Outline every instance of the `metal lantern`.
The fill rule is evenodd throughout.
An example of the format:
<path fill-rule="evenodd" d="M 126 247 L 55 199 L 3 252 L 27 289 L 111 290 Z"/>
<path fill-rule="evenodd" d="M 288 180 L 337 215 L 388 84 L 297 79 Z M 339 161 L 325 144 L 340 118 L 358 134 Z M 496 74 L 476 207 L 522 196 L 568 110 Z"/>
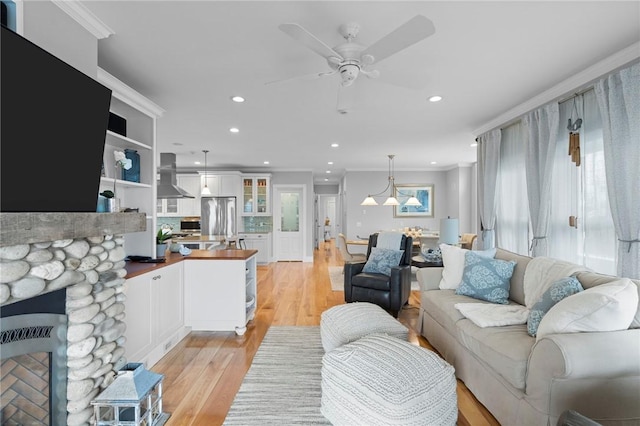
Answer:
<path fill-rule="evenodd" d="M 162 382 L 164 376 L 145 369 L 143 363 L 128 363 L 121 369 L 113 382 L 91 402 L 94 408 L 95 425 L 99 426 L 128 425 L 139 425 L 150 426 L 163 425 L 170 415 L 162 412 Z"/>

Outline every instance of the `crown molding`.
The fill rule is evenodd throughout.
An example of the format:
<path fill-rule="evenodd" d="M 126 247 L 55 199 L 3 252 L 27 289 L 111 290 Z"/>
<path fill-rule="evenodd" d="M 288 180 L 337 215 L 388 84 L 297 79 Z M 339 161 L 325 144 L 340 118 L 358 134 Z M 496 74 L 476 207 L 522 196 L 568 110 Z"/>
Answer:
<path fill-rule="evenodd" d="M 112 95 L 117 98 L 130 105 L 131 105 L 150 116 L 160 117 L 164 114 L 165 110 L 153 102 L 142 95 L 134 89 L 119 80 L 100 67 L 97 68 L 97 80 L 112 90 Z"/>
<path fill-rule="evenodd" d="M 598 79 L 611 72 L 640 58 L 640 42 L 636 42 L 626 48 L 591 66 L 525 102 L 517 106 L 498 116 L 498 117 L 473 131 L 473 134 L 480 135 L 496 128 L 500 127 L 545 104 L 553 101 L 561 99 L 569 94 L 581 91 Z"/>
<path fill-rule="evenodd" d="M 57 6 L 92 34 L 98 39 L 104 39 L 115 33 L 112 29 L 105 24 L 84 5 L 80 2 L 76 0 L 51 0 L 51 2 Z"/>

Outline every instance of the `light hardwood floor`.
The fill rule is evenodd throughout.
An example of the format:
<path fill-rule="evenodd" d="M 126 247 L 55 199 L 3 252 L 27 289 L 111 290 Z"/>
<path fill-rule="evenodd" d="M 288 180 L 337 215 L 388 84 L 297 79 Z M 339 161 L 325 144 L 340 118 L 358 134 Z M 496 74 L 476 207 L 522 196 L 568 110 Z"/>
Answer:
<path fill-rule="evenodd" d="M 319 250 L 315 250 L 313 263 L 291 262 L 280 262 L 258 267 L 258 305 L 255 319 L 250 322 L 244 335 L 239 337 L 233 332 L 192 332 L 151 369 L 165 375 L 163 386 L 164 411 L 172 414 L 166 426 L 189 425 L 213 426 L 222 424 L 254 356 L 266 332 L 271 325 L 319 325 L 321 312 L 333 306 L 344 303 L 344 292 L 332 291 L 328 274 L 328 266 L 344 264 L 340 255 L 332 240 L 326 243 L 321 242 Z M 473 396 L 463 383 L 458 380 L 459 425 L 500 425 Z M 415 332 L 418 317 L 419 297 L 418 292 L 412 292 L 409 304 L 399 315 L 399 320 L 411 329 L 410 338 L 413 343 L 432 349 L 427 341 Z"/>

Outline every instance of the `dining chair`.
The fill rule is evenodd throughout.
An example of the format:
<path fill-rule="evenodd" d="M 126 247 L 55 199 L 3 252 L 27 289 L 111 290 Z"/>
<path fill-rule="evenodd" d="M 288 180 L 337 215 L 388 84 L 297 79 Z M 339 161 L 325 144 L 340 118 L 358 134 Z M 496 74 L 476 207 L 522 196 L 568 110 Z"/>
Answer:
<path fill-rule="evenodd" d="M 337 242 L 338 248 L 342 257 L 345 262 L 362 262 L 366 261 L 366 255 L 363 253 L 353 253 L 349 252 L 347 244 L 345 235 L 341 233 L 338 234 Z"/>

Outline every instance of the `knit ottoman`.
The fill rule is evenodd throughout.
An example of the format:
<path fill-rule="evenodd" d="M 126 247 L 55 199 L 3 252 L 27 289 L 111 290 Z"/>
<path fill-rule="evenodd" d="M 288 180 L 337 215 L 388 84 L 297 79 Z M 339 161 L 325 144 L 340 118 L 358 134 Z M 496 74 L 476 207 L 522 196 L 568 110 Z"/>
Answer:
<path fill-rule="evenodd" d="M 371 333 L 384 333 L 404 340 L 408 340 L 408 329 L 379 306 L 368 302 L 354 302 L 335 306 L 321 313 L 320 330 L 323 348 L 327 352 L 344 344 L 352 342 Z"/>
<path fill-rule="evenodd" d="M 457 420 L 457 406 L 456 383 L 453 367 L 433 352 L 426 349 L 384 334 L 373 334 L 325 353 L 322 363 L 321 378 L 322 393 L 321 402 L 321 413 L 334 425 L 404 425 L 455 425 Z"/>

